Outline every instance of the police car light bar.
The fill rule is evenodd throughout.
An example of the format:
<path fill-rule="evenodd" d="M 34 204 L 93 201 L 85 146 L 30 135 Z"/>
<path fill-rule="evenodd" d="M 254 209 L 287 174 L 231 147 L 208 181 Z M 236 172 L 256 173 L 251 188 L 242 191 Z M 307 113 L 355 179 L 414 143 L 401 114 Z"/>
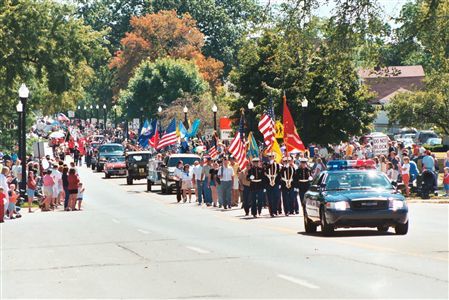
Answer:
<path fill-rule="evenodd" d="M 327 165 L 327 169 L 330 170 L 334 170 L 355 169 L 375 169 L 375 163 L 373 160 L 369 159 L 370 160 L 333 160 L 328 162 Z"/>

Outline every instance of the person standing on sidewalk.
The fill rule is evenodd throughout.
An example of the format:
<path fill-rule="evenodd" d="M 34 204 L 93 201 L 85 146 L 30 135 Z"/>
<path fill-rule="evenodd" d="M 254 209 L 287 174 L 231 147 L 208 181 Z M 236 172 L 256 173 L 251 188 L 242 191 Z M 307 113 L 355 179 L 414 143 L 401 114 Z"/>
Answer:
<path fill-rule="evenodd" d="M 29 171 L 28 175 L 27 184 L 27 188 L 28 208 L 28 212 L 31 213 L 33 212 L 31 208 L 32 204 L 34 199 L 35 193 L 37 186 L 36 177 L 35 179 L 34 171 Z"/>
<path fill-rule="evenodd" d="M 176 184 L 176 192 L 177 200 L 178 204 L 180 202 L 182 198 L 181 193 L 182 175 L 183 169 L 183 163 L 180 159 L 180 161 L 178 161 L 177 165 L 174 171 L 174 177 Z"/>
<path fill-rule="evenodd" d="M 200 161 L 195 161 L 192 170 L 193 176 L 192 178 L 195 185 L 195 189 L 196 199 L 198 203 L 199 207 L 202 203 L 203 195 L 203 180 L 202 182 L 203 161 L 199 162 Z"/>
<path fill-rule="evenodd" d="M 68 176 L 69 168 L 66 166 L 63 167 L 62 175 L 62 179 L 64 195 L 64 210 L 67 211 L 68 211 L 69 203 L 69 195 L 70 197 L 69 191 L 68 184 L 69 186 L 68 180 Z"/>
<path fill-rule="evenodd" d="M 410 179 L 410 161 L 408 157 L 406 155 L 403 159 L 403 164 L 400 166 L 401 170 L 402 181 L 405 187 L 406 195 L 408 198 L 410 195 L 410 189 L 409 185 Z"/>
<path fill-rule="evenodd" d="M 210 181 L 211 161 L 211 157 L 207 157 L 205 161 L 205 164 L 203 164 L 202 169 L 201 177 L 202 181 L 203 194 L 204 198 L 204 202 L 207 206 L 211 206 L 212 202 L 212 194 Z"/>
<path fill-rule="evenodd" d="M 233 180 L 234 176 L 233 169 L 230 165 L 229 167 L 229 161 L 227 157 L 226 156 L 223 160 L 223 164 L 220 168 L 218 172 L 218 178 L 220 178 L 220 190 L 221 198 L 223 202 L 223 208 L 226 209 L 231 209 L 231 197 L 232 199 L 231 193 Z"/>

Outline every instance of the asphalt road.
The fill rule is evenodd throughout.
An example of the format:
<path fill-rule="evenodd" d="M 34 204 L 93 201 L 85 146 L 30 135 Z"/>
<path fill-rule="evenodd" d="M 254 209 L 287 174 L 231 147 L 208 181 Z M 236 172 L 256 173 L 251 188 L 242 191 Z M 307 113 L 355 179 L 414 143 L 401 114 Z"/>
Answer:
<path fill-rule="evenodd" d="M 248 220 L 241 210 L 236 208 L 231 211 L 202 207 L 193 203 L 177 204 L 174 197 L 152 192 L 145 192 L 146 186 L 143 180 L 132 186 L 125 186 L 125 178 L 103 179 L 101 174 L 82 168 L 79 172 L 86 187 L 84 211 L 75 212 L 25 213 L 22 219 L 1 224 L 1 268 L 2 298 L 249 298 L 448 298 L 448 204 L 410 204 L 410 226 L 408 236 L 395 236 L 393 230 L 383 235 L 372 229 L 360 230 L 338 230 L 335 237 L 327 238 L 320 235 L 305 235 L 301 216 L 270 218 L 266 209 L 262 218 Z"/>

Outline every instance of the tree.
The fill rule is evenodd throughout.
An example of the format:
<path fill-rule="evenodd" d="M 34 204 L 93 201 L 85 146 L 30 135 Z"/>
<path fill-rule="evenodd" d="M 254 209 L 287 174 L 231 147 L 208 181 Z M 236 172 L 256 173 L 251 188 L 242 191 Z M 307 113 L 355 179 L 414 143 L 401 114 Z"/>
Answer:
<path fill-rule="evenodd" d="M 177 1 L 171 0 L 156 0 L 152 2 L 152 11 L 157 12 L 164 10 L 176 10 L 180 17 L 188 12 L 197 22 L 198 29 L 206 36 L 204 48 L 202 50 L 206 56 L 210 56 L 224 63 L 226 75 L 237 62 L 237 54 L 240 48 L 241 41 L 253 27 L 257 25 L 264 19 L 262 7 L 258 5 L 258 1 L 252 0 L 181 0 Z"/>
<path fill-rule="evenodd" d="M 97 56 L 101 56 L 106 53 L 103 43 L 101 33 L 94 31 L 82 22 L 73 17 L 74 9 L 70 6 L 47 0 L 20 0 L 18 1 L 3 1 L 0 13 L 0 38 L 2 42 L 0 46 L 0 102 L 3 112 L 0 117 L 0 122 L 5 123 L 7 118 L 13 114 L 17 100 L 17 90 L 22 82 L 26 83 L 30 89 L 31 100 L 27 109 L 36 110 L 45 109 L 45 113 L 50 114 L 62 110 L 73 108 L 78 100 L 84 94 L 84 89 L 93 73 L 90 64 L 90 58 Z"/>
<path fill-rule="evenodd" d="M 129 118 L 140 117 L 140 107 L 150 116 L 156 115 L 158 106 L 170 106 L 172 102 L 187 95 L 196 99 L 207 90 L 207 84 L 202 78 L 197 67 L 193 62 L 182 59 L 166 58 L 162 58 L 154 62 L 147 60 L 143 61 L 136 69 L 135 74 L 130 81 L 127 89 L 121 92 L 119 100 L 122 110 L 126 112 Z"/>
<path fill-rule="evenodd" d="M 278 116 L 281 109 L 280 99 L 283 91 L 286 95 L 289 107 L 295 119 L 301 135 L 306 142 L 316 142 L 324 144 L 346 140 L 350 136 L 360 134 L 368 130 L 368 126 L 374 120 L 374 110 L 368 103 L 372 96 L 359 82 L 355 66 L 350 55 L 346 55 L 334 50 L 332 43 L 319 37 L 323 25 L 317 20 L 311 20 L 308 25 L 299 30 L 293 32 L 288 32 L 282 28 L 265 30 L 260 37 L 249 41 L 245 44 L 239 54 L 239 65 L 231 74 L 231 78 L 242 98 L 233 103 L 232 108 L 237 111 L 240 107 L 245 107 L 248 100 L 252 100 L 256 107 L 256 112 L 260 113 L 267 107 L 268 97 L 275 98 L 275 111 Z M 309 105 L 306 112 L 301 109 L 301 103 L 304 97 L 308 99 Z"/>
<path fill-rule="evenodd" d="M 221 62 L 211 58 L 205 58 L 201 51 L 204 41 L 204 35 L 197 29 L 195 20 L 190 15 L 186 14 L 181 17 L 177 16 L 175 11 L 161 11 L 156 14 L 149 14 L 142 17 L 133 17 L 131 20 L 132 29 L 121 42 L 122 48 L 112 60 L 110 66 L 117 70 L 118 84 L 119 88 L 124 88 L 133 74 L 134 70 L 143 60 L 147 59 L 154 61 L 159 58 L 166 57 L 181 58 L 191 60 L 197 63 L 204 78 L 213 86 L 219 82 L 223 66 Z"/>
<path fill-rule="evenodd" d="M 90 26 L 97 31 L 106 31 L 105 37 L 109 42 L 108 47 L 111 55 L 118 51 L 120 46 L 120 41 L 125 35 L 125 33 L 131 31 L 130 20 L 132 16 L 141 16 L 149 12 L 149 0 L 129 0 L 125 1 L 121 0 L 74 0 L 77 7 L 77 15 L 82 18 L 85 24 Z"/>
<path fill-rule="evenodd" d="M 449 113 L 449 20 L 448 16 L 449 10 L 449 2 L 434 0 L 417 0 L 416 2 L 405 6 L 401 15 L 404 23 L 398 31 L 406 46 L 405 53 L 419 53 L 426 71 L 425 88 L 421 91 L 416 91 L 409 93 L 403 93 L 396 96 L 387 107 L 388 115 L 391 122 L 397 122 L 402 125 L 418 127 L 435 126 L 445 134 L 449 134 Z"/>

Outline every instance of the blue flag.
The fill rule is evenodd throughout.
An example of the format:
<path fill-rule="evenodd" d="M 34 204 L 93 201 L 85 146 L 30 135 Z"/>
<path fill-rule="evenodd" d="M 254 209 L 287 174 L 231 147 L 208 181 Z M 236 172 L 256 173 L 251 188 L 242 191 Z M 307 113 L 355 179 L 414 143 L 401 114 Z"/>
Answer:
<path fill-rule="evenodd" d="M 148 120 L 145 120 L 140 132 L 138 140 L 139 145 L 144 148 L 148 147 L 148 144 L 150 136 L 153 130 L 153 128 L 151 128 L 150 123 L 149 124 Z"/>
<path fill-rule="evenodd" d="M 200 119 L 196 119 L 191 126 L 191 128 L 190 132 L 188 132 L 186 137 L 189 138 L 195 137 L 197 134 L 201 123 Z"/>

